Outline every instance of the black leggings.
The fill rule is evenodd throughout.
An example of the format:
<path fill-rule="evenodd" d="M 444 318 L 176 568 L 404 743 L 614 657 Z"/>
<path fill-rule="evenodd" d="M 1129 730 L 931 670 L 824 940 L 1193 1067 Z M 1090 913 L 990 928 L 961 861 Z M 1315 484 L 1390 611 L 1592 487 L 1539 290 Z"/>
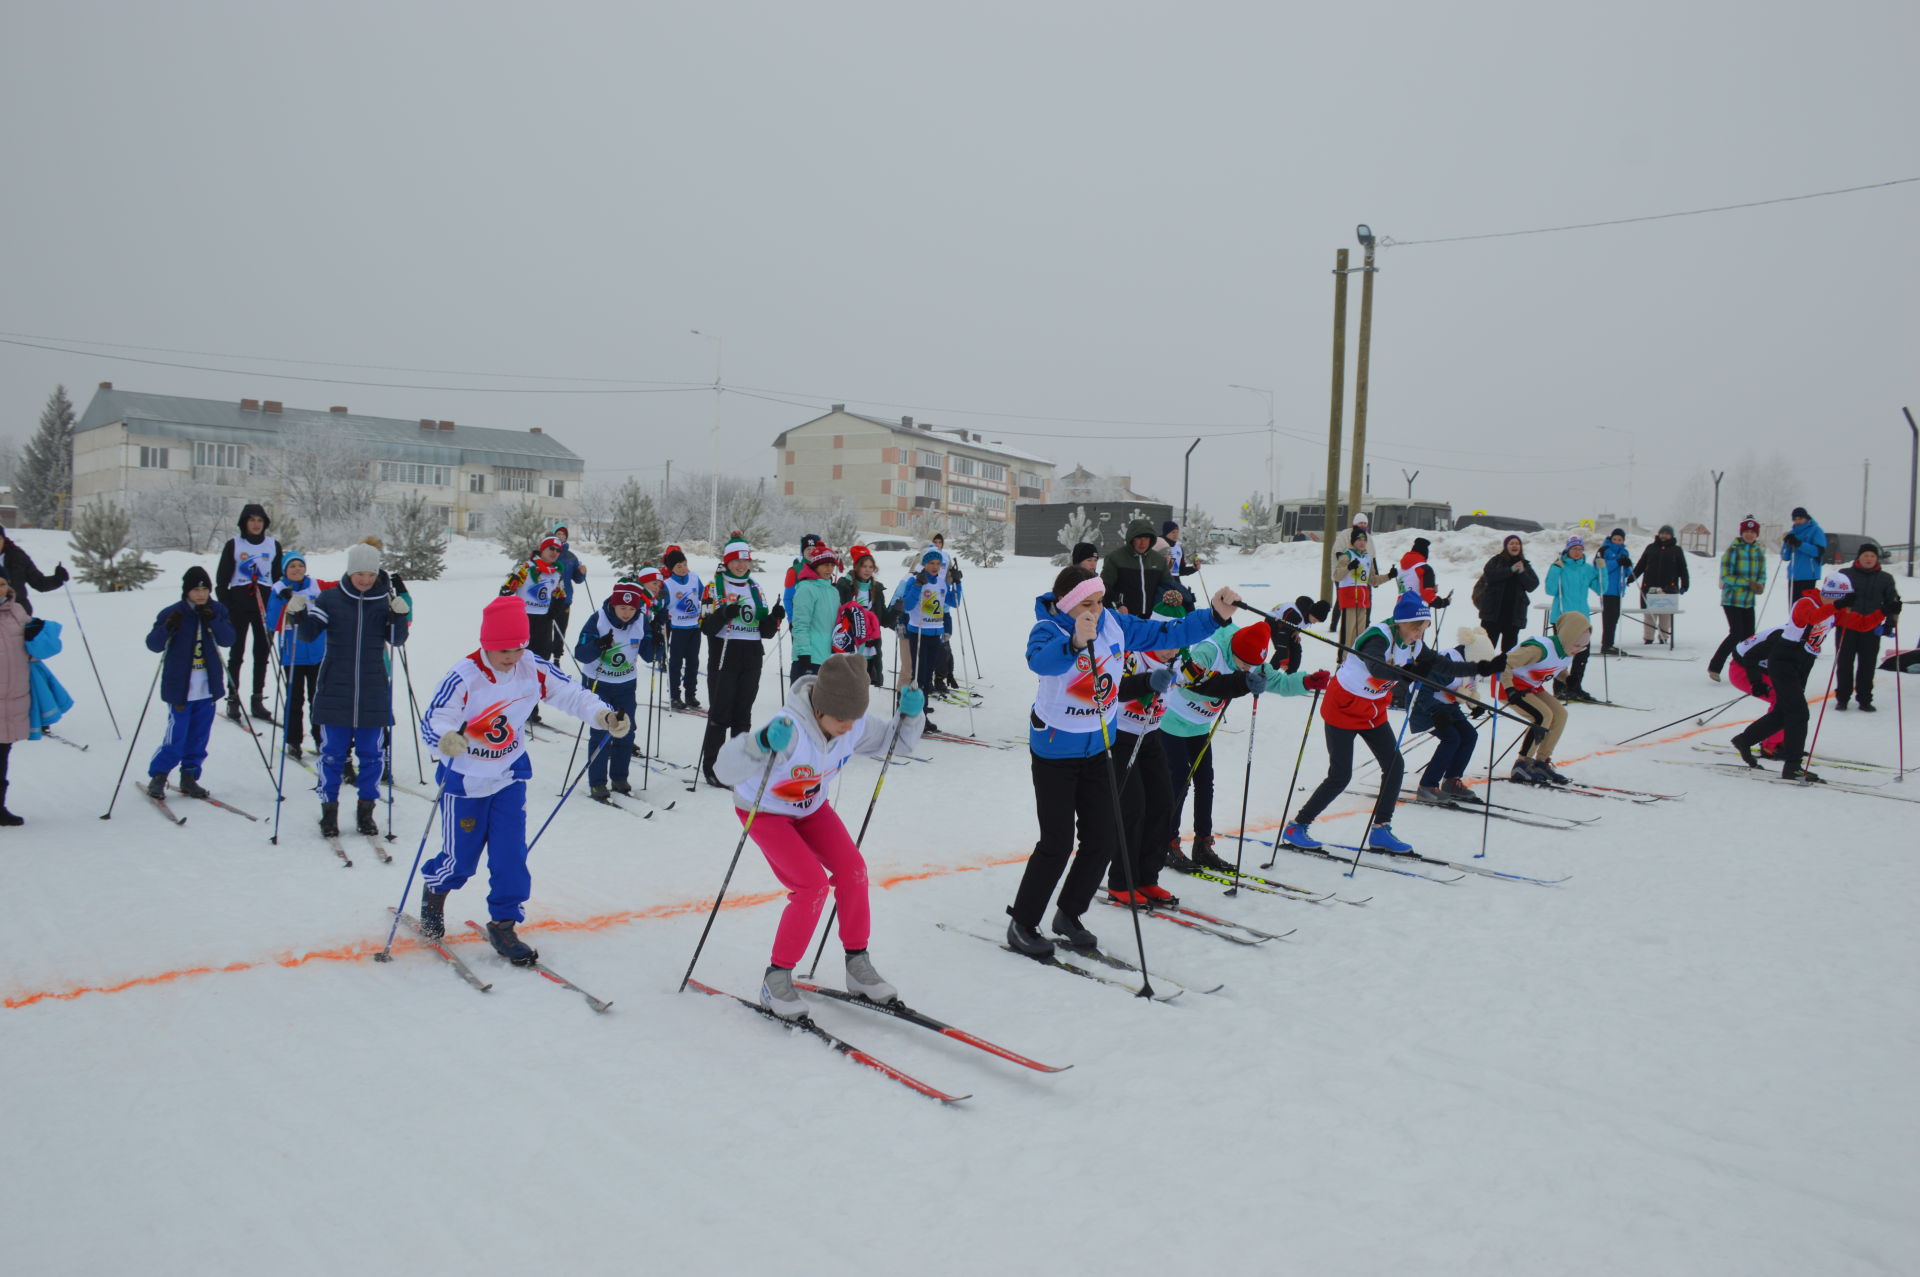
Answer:
<path fill-rule="evenodd" d="M 1603 627 L 1602 632 L 1602 648 L 1616 647 L 1617 627 L 1621 613 L 1622 601 L 1620 595 L 1602 595 L 1602 606 Z"/>
<path fill-rule="evenodd" d="M 1363 740 L 1381 766 L 1382 780 L 1373 815 L 1375 826 L 1389 824 L 1398 799 L 1404 772 L 1404 765 L 1393 729 L 1384 723 L 1359 731 L 1326 723 L 1324 731 L 1329 758 L 1329 773 L 1305 803 L 1295 812 L 1294 821 L 1303 825 L 1310 824 L 1344 791 L 1352 778 L 1354 740 Z"/>
<path fill-rule="evenodd" d="M 1156 734 L 1162 738 L 1166 769 L 1172 789 L 1171 808 L 1169 815 L 1169 838 L 1176 837 L 1181 827 L 1189 790 L 1195 795 L 1193 819 L 1196 841 L 1212 838 L 1213 829 L 1214 768 L 1209 735 L 1185 737 L 1162 731 Z"/>
<path fill-rule="evenodd" d="M 1156 884 L 1165 864 L 1170 836 L 1168 829 L 1173 788 L 1161 749 L 1163 734 L 1156 730 L 1141 735 L 1120 730 L 1114 737 L 1113 759 L 1123 778 L 1122 805 L 1125 856 L 1116 852 L 1108 872 L 1108 887 L 1115 892 Z"/>
<path fill-rule="evenodd" d="M 269 655 L 269 642 L 262 618 L 258 610 L 230 610 L 229 616 L 235 633 L 235 640 L 229 651 L 228 670 L 228 699 L 236 701 L 241 697 L 239 675 L 246 658 L 250 634 L 253 640 L 252 694 L 256 700 L 264 695 Z"/>
<path fill-rule="evenodd" d="M 1116 848 L 1115 798 L 1108 770 L 1111 760 L 1103 753 L 1089 757 L 1060 759 L 1031 755 L 1031 768 L 1040 835 L 1007 913 L 1025 926 L 1040 928 L 1046 907 L 1064 873 L 1066 881 L 1059 894 L 1059 910 L 1077 919 L 1089 908 Z"/>
<path fill-rule="evenodd" d="M 1721 671 L 1739 643 L 1755 634 L 1755 607 L 1723 605 L 1722 609 L 1728 625 L 1728 633 L 1709 661 L 1708 670 L 1717 673 Z"/>

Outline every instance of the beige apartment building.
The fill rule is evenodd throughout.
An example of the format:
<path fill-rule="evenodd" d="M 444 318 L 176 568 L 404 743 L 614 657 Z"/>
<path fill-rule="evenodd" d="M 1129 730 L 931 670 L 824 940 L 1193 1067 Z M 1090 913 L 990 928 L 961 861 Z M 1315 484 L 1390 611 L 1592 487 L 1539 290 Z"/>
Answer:
<path fill-rule="evenodd" d="M 1017 503 L 1047 501 L 1053 484 L 1054 462 L 964 430 L 937 428 L 904 416 L 895 421 L 850 412 L 837 403 L 828 413 L 781 433 L 775 440 L 776 476 L 783 493 L 801 507 L 824 510 L 845 500 L 862 529 L 904 529 L 918 511 L 944 517 L 949 526 L 953 517 L 975 514 L 1010 522 Z"/>
<path fill-rule="evenodd" d="M 287 450 L 306 448 L 357 481 L 372 482 L 376 509 L 418 492 L 442 515 L 450 532 L 490 536 L 503 507 L 530 497 L 553 519 L 573 519 L 585 462 L 540 427 L 517 430 L 459 425 L 454 421 L 393 419 L 352 413 L 342 405 L 323 410 L 292 408 L 272 399 L 214 400 L 133 392 L 102 382 L 75 429 L 73 506 L 104 499 L 123 503 L 139 492 L 231 489 L 235 511 L 246 499 L 272 503 L 279 495 Z"/>

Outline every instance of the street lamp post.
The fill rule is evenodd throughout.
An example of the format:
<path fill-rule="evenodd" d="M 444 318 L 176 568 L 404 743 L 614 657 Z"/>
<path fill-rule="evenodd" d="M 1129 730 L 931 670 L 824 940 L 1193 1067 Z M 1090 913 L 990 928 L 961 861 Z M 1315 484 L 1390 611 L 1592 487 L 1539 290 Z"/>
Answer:
<path fill-rule="evenodd" d="M 1718 520 L 1720 501 L 1720 487 L 1726 471 L 1710 471 L 1714 484 L 1712 540 L 1709 547 L 1718 553 L 1720 545 L 1718 531 Z"/>
<path fill-rule="evenodd" d="M 1635 520 L 1634 499 L 1635 450 L 1636 439 L 1634 431 L 1626 428 L 1598 424 L 1597 429 L 1626 435 L 1629 440 L 1629 475 L 1628 508 L 1627 514 L 1629 527 L 1638 527 Z"/>
<path fill-rule="evenodd" d="M 1277 502 L 1275 463 L 1275 392 L 1270 389 L 1235 383 L 1230 383 L 1229 388 L 1240 389 L 1265 396 L 1267 403 L 1267 416 L 1266 425 L 1269 441 L 1268 476 L 1268 487 L 1267 492 L 1269 504 L 1274 506 Z"/>
<path fill-rule="evenodd" d="M 1333 543 L 1336 533 L 1343 410 L 1349 262 L 1349 250 L 1342 248 L 1336 251 L 1330 410 L 1327 456 L 1327 471 L 1323 502 L 1323 532 L 1321 550 L 1320 597 L 1331 597 Z"/>
<path fill-rule="evenodd" d="M 1410 504 L 1413 497 L 1413 486 L 1421 471 L 1415 471 L 1409 475 L 1403 468 L 1402 473 L 1407 485 L 1407 498 Z"/>
<path fill-rule="evenodd" d="M 1376 237 L 1367 224 L 1360 224 L 1356 229 L 1356 236 L 1363 249 L 1361 310 L 1359 322 L 1353 413 L 1349 524 L 1357 524 L 1360 518 L 1368 473 L 1365 460 L 1370 364 L 1370 348 L 1374 279 L 1377 269 L 1374 264 Z"/>
<path fill-rule="evenodd" d="M 723 336 L 696 330 L 688 330 L 693 334 L 716 342 L 716 359 L 713 385 L 714 395 L 713 422 L 710 433 L 712 472 L 710 494 L 710 541 L 718 548 L 719 542 L 718 516 L 719 436 L 721 421 L 722 376 L 725 340 Z"/>

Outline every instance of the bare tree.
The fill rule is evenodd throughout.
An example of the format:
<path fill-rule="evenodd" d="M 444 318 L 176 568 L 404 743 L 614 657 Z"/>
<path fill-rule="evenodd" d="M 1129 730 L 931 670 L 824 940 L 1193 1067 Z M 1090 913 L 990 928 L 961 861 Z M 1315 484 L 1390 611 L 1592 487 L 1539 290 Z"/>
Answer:
<path fill-rule="evenodd" d="M 364 534 L 372 512 L 377 484 L 374 465 L 365 459 L 360 444 L 344 427 L 318 425 L 283 434 L 281 447 L 261 454 L 262 472 L 280 489 L 282 504 L 305 524 L 308 534 L 320 543 L 345 542 Z"/>
<path fill-rule="evenodd" d="M 859 534 L 857 515 L 852 505 L 843 498 L 835 498 L 826 513 L 822 533 L 829 545 L 844 549 L 854 543 Z"/>
<path fill-rule="evenodd" d="M 206 552 L 232 532 L 236 504 L 233 489 L 206 482 L 178 478 L 163 486 L 133 491 L 125 504 L 132 521 L 132 543 L 145 550 L 182 550 L 197 554 Z"/>

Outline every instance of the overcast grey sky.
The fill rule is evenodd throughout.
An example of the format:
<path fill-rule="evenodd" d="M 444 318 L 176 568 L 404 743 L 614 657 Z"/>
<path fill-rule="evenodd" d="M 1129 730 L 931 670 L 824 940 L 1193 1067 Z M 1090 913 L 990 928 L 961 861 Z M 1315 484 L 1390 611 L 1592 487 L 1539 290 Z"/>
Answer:
<path fill-rule="evenodd" d="M 711 380 L 716 349 L 689 328 L 725 335 L 726 381 L 809 406 L 724 397 L 724 468 L 770 472 L 772 436 L 831 402 L 970 428 L 1060 461 L 1131 473 L 1138 488 L 1179 502 L 1179 456 L 1193 434 L 1265 424 L 1265 401 L 1229 382 L 1275 390 L 1282 494 L 1302 492 L 1324 470 L 1333 256 L 1360 220 L 1402 241 L 1663 212 L 1920 175 L 1920 4 L 1880 3 L 1477 4 L 777 3 L 730 4 L 112 3 L 7 0 L 0 8 L 0 238 L 7 255 L 0 330 L 202 351 L 454 370 L 686 382 Z M 1833 529 L 1858 524 L 1861 458 L 1875 456 L 1874 530 L 1904 528 L 1905 402 L 1920 408 L 1920 184 L 1774 207 L 1565 234 L 1388 249 L 1380 256 L 1370 420 L 1377 491 L 1404 491 L 1400 468 L 1421 470 L 1416 495 L 1557 520 L 1626 507 L 1628 431 L 1634 431 L 1636 507 L 1656 522 L 1688 472 L 1775 449 L 1804 469 L 1804 501 Z M 533 395 L 319 385 L 276 372 L 452 386 L 551 384 L 124 353 L 256 370 L 239 377 L 0 345 L 0 429 L 24 436 L 56 381 L 84 400 L 101 379 L 129 388 L 549 429 L 604 475 L 706 465 L 712 393 Z M 1195 452 L 1194 499 L 1225 522 L 1265 476 L 1265 432 L 1212 437 Z"/>

